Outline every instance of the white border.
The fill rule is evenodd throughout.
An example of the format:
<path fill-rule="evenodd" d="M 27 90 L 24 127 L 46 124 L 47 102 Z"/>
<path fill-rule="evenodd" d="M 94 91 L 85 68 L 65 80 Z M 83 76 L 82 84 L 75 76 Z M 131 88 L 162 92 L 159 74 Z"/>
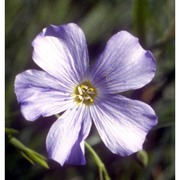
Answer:
<path fill-rule="evenodd" d="M 5 134 L 4 136 L 5 129 L 4 131 L 5 123 L 5 47 L 4 49 L 5 43 L 5 18 L 4 20 L 5 14 L 5 1 L 1 0 L 3 1 L 0 1 L 0 22 L 1 26 L 0 31 L 0 69 L 0 99 L 0 119 L 1 123 L 0 124 L 0 143 L 1 141 L 0 150 L 0 160 L 1 158 L 0 169 L 1 179 L 5 179 L 5 142 Z"/>
<path fill-rule="evenodd" d="M 178 167 L 180 167 L 180 157 L 179 153 L 180 149 L 180 141 L 178 140 L 180 136 L 180 118 L 179 114 L 180 110 L 176 109 L 179 108 L 180 108 L 180 79 L 179 81 L 180 73 L 180 69 L 179 71 L 180 65 L 180 50 L 178 49 L 180 44 L 180 33 L 179 35 L 180 27 L 180 23 L 179 19 L 177 22 L 177 20 L 180 16 L 180 12 L 178 8 L 180 5 L 180 1 L 178 0 L 176 0 L 175 3 L 175 24 L 176 22 L 175 29 L 175 65 L 176 65 L 175 70 L 175 106 L 175 112 L 176 116 L 175 121 L 175 163 L 176 179 L 180 179 L 180 174 L 177 168 Z"/>

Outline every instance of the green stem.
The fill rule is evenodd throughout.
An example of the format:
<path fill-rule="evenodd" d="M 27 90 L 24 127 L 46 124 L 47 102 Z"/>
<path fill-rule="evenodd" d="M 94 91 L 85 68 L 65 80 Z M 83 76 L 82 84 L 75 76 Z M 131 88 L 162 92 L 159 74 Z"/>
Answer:
<path fill-rule="evenodd" d="M 61 116 L 59 114 L 55 114 L 57 115 L 54 115 L 57 119 Z"/>
<path fill-rule="evenodd" d="M 110 180 L 110 177 L 106 169 L 104 164 L 101 160 L 100 158 L 90 145 L 86 142 L 85 141 L 85 145 L 86 147 L 89 151 L 93 157 L 95 162 L 97 165 L 99 169 L 100 179 L 101 180 L 103 180 L 103 173 L 104 175 L 105 180 Z"/>

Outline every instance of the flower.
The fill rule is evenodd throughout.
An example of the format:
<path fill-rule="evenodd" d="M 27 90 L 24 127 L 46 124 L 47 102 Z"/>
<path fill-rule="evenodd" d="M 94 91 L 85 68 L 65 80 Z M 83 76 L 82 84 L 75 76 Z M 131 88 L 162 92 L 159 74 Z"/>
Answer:
<path fill-rule="evenodd" d="M 48 133 L 46 141 L 47 150 L 50 158 L 58 162 L 62 165 L 65 163 L 69 164 L 82 165 L 86 163 L 84 155 L 84 141 L 88 136 L 93 121 L 104 143 L 111 152 L 123 156 L 129 155 L 142 149 L 147 134 L 157 123 L 157 118 L 152 108 L 148 105 L 142 102 L 135 100 L 131 100 L 118 94 L 125 91 L 137 89 L 142 87 L 151 81 L 155 74 L 156 65 L 155 60 L 151 52 L 143 49 L 139 43 L 137 38 L 125 31 L 121 31 L 116 34 L 108 41 L 104 51 L 96 61 L 93 66 L 89 66 L 89 60 L 86 40 L 83 31 L 75 24 L 71 23 L 60 26 L 51 25 L 38 34 L 32 43 L 33 49 L 33 59 L 36 64 L 44 70 L 27 70 L 17 75 L 15 81 L 15 91 L 18 101 L 21 105 L 21 111 L 26 120 L 33 121 L 41 116 L 45 117 L 64 112 L 51 127 Z"/>

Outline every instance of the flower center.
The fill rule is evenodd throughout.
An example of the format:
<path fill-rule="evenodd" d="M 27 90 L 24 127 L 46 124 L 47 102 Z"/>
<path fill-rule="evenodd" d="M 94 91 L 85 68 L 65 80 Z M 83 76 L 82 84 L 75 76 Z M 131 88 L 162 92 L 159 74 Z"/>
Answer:
<path fill-rule="evenodd" d="M 94 102 L 94 98 L 95 98 L 97 94 L 96 90 L 91 84 L 89 81 L 85 81 L 81 84 L 76 86 L 74 91 L 73 96 L 75 97 L 75 101 L 79 104 L 84 103 L 86 105 L 90 105 Z"/>

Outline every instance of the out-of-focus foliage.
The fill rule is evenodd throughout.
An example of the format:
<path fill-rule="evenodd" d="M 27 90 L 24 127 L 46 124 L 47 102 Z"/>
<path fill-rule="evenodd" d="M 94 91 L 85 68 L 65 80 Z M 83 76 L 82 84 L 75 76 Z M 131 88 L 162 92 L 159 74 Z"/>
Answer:
<path fill-rule="evenodd" d="M 95 60 L 102 51 L 108 39 L 115 33 L 121 30 L 126 30 L 139 37 L 141 43 L 145 49 L 150 49 L 153 53 L 157 61 L 157 72 L 155 77 L 151 83 L 142 89 L 126 93 L 128 97 L 141 100 L 151 105 L 155 110 L 159 118 L 159 124 L 148 135 L 144 144 L 145 156 L 136 154 L 126 157 L 121 157 L 114 155 L 107 149 L 99 138 L 95 128 L 93 128 L 88 140 L 105 164 L 110 175 L 113 180 L 117 180 L 121 179 L 125 180 L 134 179 L 141 180 L 152 179 L 156 180 L 167 179 L 167 180 L 174 179 L 175 160 L 174 143 L 175 130 L 174 125 L 175 119 L 174 110 L 175 112 L 174 102 L 175 96 L 174 92 L 175 56 L 175 38 L 174 29 L 175 25 L 174 16 L 175 7 L 173 0 L 91 0 L 55 0 L 51 1 L 45 0 L 5 0 L 5 30 L 6 50 L 5 54 L 6 58 L 6 107 L 6 127 L 18 129 L 19 133 L 15 136 L 25 145 L 47 157 L 45 146 L 45 141 L 47 133 L 51 125 L 55 121 L 55 117 L 41 118 L 34 122 L 28 122 L 22 116 L 13 89 L 14 79 L 17 74 L 27 69 L 38 68 L 32 60 L 31 56 L 32 50 L 31 43 L 34 38 L 42 29 L 50 24 L 54 24 L 58 25 L 70 22 L 75 22 L 82 28 L 86 36 L 89 49 L 90 60 Z M 49 160 L 50 169 L 47 170 L 39 165 L 33 165 L 22 156 L 6 139 L 6 179 L 30 180 L 34 179 L 53 180 L 89 180 L 98 179 L 98 170 L 93 160 L 88 152 L 86 152 L 87 166 L 68 166 L 62 167 L 54 161 Z M 143 166 L 141 158 L 147 158 L 148 161 Z"/>

